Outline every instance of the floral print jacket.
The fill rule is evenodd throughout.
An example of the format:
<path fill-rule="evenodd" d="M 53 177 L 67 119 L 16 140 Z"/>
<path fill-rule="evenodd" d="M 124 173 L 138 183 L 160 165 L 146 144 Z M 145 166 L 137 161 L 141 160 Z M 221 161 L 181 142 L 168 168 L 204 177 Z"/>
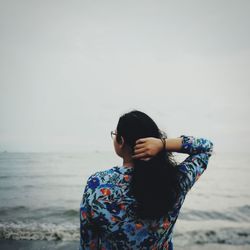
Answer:
<path fill-rule="evenodd" d="M 181 192 L 179 197 L 173 209 L 165 216 L 158 220 L 144 220 L 136 218 L 134 212 L 135 198 L 129 192 L 129 185 L 133 169 L 128 167 L 120 166 L 116 166 L 108 170 L 98 172 L 90 176 L 87 182 L 80 207 L 80 250 L 85 249 L 99 249 L 104 250 L 117 249 L 121 250 L 130 249 L 150 249 L 154 250 L 163 249 L 173 250 L 172 236 L 175 223 L 184 200 L 187 193 L 207 167 L 209 158 L 212 154 L 213 147 L 213 143 L 209 140 L 202 138 L 196 138 L 192 136 L 181 135 L 182 139 L 182 147 L 180 152 L 190 154 L 184 161 L 177 165 L 178 169 Z"/>

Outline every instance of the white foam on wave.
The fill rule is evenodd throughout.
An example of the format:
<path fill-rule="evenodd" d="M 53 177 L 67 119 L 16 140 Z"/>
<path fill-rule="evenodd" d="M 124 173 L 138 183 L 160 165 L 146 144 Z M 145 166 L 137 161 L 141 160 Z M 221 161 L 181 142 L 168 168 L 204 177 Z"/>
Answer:
<path fill-rule="evenodd" d="M 250 244 L 250 228 L 246 229 L 238 228 L 223 228 L 219 230 L 207 230 L 191 231 L 183 233 L 178 233 L 174 234 L 174 241 L 183 246 L 191 244 L 206 244 L 210 243 L 237 245 L 243 245 Z"/>
<path fill-rule="evenodd" d="M 79 240 L 79 230 L 75 224 L 65 223 L 58 225 L 51 223 L 36 223 L 38 222 L 26 223 L 21 222 L 15 223 L 8 223 L 0 223 L 0 239 L 26 240 L 45 240 L 52 241 L 59 240 L 72 241 Z"/>

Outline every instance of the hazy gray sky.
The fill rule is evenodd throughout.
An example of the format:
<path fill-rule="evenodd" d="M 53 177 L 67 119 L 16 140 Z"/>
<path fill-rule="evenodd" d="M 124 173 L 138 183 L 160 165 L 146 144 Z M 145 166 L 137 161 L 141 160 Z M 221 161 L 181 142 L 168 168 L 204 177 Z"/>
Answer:
<path fill-rule="evenodd" d="M 170 137 L 179 136 L 183 134 L 206 137 L 214 141 L 216 151 L 242 151 L 249 152 L 250 119 L 249 114 L 250 102 L 249 98 L 250 88 L 250 1 L 234 0 L 198 1 L 157 1 L 135 0 L 131 1 L 105 0 L 71 1 L 0 0 L 0 150 L 19 151 L 71 151 L 94 150 L 113 150 L 109 131 L 114 129 L 121 114 L 132 109 L 139 109 L 149 114 Z"/>

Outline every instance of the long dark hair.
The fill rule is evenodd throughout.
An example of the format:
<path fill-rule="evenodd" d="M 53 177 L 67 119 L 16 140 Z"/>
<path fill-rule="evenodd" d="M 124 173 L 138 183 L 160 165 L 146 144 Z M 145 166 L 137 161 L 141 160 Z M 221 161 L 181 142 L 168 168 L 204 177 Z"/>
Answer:
<path fill-rule="evenodd" d="M 167 152 L 163 150 L 148 161 L 140 160 L 134 160 L 134 165 L 131 182 L 131 192 L 134 196 L 137 202 L 137 208 L 136 212 L 138 217 L 145 219 L 155 219 L 167 214 L 168 211 L 172 209 L 177 198 L 179 190 L 177 180 L 176 163 L 171 152 Z M 136 142 L 139 138 L 150 137 L 161 138 L 162 134 L 155 122 L 147 115 L 140 111 L 134 110 L 121 116 L 117 126 L 117 139 L 119 142 L 121 135 L 124 139 L 125 142 L 131 149 L 132 154 Z M 165 133 L 164 137 L 168 137 Z"/>

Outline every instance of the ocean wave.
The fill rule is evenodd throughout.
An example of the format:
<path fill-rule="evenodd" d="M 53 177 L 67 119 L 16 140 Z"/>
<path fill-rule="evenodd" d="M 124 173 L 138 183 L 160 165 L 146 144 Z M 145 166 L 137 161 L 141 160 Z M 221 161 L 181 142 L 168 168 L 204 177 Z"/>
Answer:
<path fill-rule="evenodd" d="M 0 239 L 25 240 L 36 240 L 59 241 L 78 241 L 80 236 L 79 235 L 79 228 L 74 224 L 66 223 L 58 225 L 51 223 L 45 223 L 41 224 L 36 222 L 30 223 L 26 223 L 20 222 L 18 223 L 0 223 Z M 212 243 L 222 244 L 241 245 L 250 244 L 250 228 L 245 229 L 239 228 L 223 228 L 215 230 L 207 230 L 191 231 L 183 233 L 179 232 L 174 233 L 174 241 L 181 245 L 207 244 Z"/>
<path fill-rule="evenodd" d="M 31 184 L 18 185 L 18 187 L 17 186 L 9 185 L 1 186 L 0 184 L 0 189 L 3 190 L 7 190 L 7 191 L 19 189 L 19 190 L 22 189 L 24 193 L 27 190 L 45 190 L 45 188 L 44 184 L 41 183 L 40 185 L 36 184 L 33 185 Z M 69 190 L 69 189 L 73 190 L 74 189 L 81 190 L 82 188 L 82 186 L 80 185 L 74 185 L 70 184 L 66 185 L 62 184 L 46 183 L 46 189 L 50 188 L 51 189 Z"/>
<path fill-rule="evenodd" d="M 250 244 L 250 228 L 219 228 L 221 229 L 211 230 L 199 230 L 191 231 L 183 233 L 174 233 L 174 241 L 175 241 L 182 244 L 180 245 L 199 244 L 222 244 L 239 245 L 243 245 Z"/>
<path fill-rule="evenodd" d="M 69 207 L 49 207 L 33 208 L 25 206 L 16 206 L 12 207 L 0 207 L 0 212 L 2 220 L 13 218 L 14 213 L 16 219 L 21 218 L 33 219 L 46 218 L 51 218 L 54 223 L 53 217 L 55 219 L 59 218 L 67 220 L 71 220 L 78 217 L 79 213 L 79 209 L 73 209 Z M 219 211 L 205 211 L 189 209 L 186 209 L 180 212 L 179 218 L 180 220 L 195 221 L 208 220 L 206 221 L 216 220 L 234 222 L 250 222 L 250 208 L 249 204 L 244 206 L 236 207 L 227 210 Z"/>
<path fill-rule="evenodd" d="M 4 207 L 0 208 L 0 212 L 2 219 L 6 219 L 13 218 L 13 214 L 15 214 L 15 218 L 24 218 L 22 217 L 29 219 L 42 218 L 46 217 L 47 218 L 61 218 L 70 219 L 76 218 L 79 214 L 79 210 L 75 209 L 64 208 L 54 207 L 46 207 L 34 209 L 24 206 L 16 206 L 14 207 Z"/>
<path fill-rule="evenodd" d="M 27 207 L 23 206 L 16 206 L 14 207 L 2 207 L 0 208 L 0 212 L 1 216 L 9 214 L 12 214 L 12 212 L 20 212 L 27 211 L 28 209 Z"/>
<path fill-rule="evenodd" d="M 190 221 L 211 220 L 221 220 L 233 222 L 250 222 L 250 205 L 243 205 L 245 206 L 235 207 L 229 209 L 221 211 L 206 211 L 191 209 L 186 209 L 182 211 L 179 216 L 179 219 L 184 220 Z M 0 214 L 6 216 L 13 216 L 13 212 L 17 217 L 24 215 L 31 216 L 32 219 L 32 215 L 43 216 L 53 216 L 57 217 L 66 216 L 66 218 L 72 218 L 79 215 L 79 210 L 65 207 L 49 207 L 33 208 L 25 206 L 16 206 L 12 207 L 0 207 Z"/>
<path fill-rule="evenodd" d="M 0 223 L 0 239 L 24 240 L 41 240 L 56 241 L 60 240 L 67 241 L 72 241 L 79 240 L 79 229 L 76 225 L 68 223 L 64 223 L 59 225 L 51 223 L 39 223 L 35 222 L 29 223 L 18 222 L 16 223 Z"/>
<path fill-rule="evenodd" d="M 204 211 L 192 209 L 186 209 L 182 211 L 181 212 L 179 218 L 185 220 L 195 221 L 206 220 L 223 220 L 239 222 L 243 221 L 248 222 L 250 221 L 250 206 L 248 205 L 238 207 L 234 207 L 230 209 L 222 211 Z"/>
<path fill-rule="evenodd" d="M 27 179 L 32 178 L 32 179 L 35 178 L 40 178 L 38 179 L 47 178 L 63 178 L 76 177 L 76 175 L 72 174 L 57 174 L 51 175 L 53 174 L 47 175 L 49 174 L 37 175 L 24 175 L 20 174 L 22 175 L 4 175 L 0 176 L 0 179 L 4 179 L 21 178 L 29 178 Z"/>

